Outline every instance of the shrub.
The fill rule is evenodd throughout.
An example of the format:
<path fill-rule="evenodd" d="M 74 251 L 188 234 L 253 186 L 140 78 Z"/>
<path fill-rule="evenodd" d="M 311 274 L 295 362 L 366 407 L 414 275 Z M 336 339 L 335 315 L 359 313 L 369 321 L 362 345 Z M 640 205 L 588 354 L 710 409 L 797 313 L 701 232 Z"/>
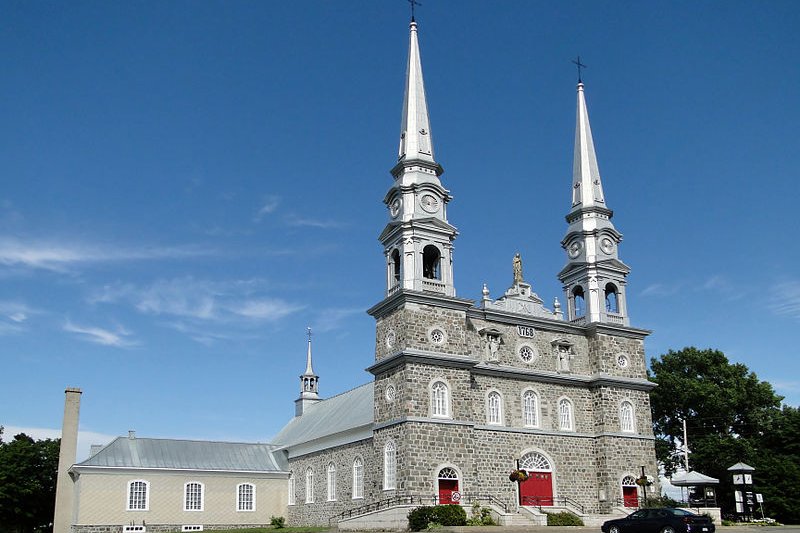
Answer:
<path fill-rule="evenodd" d="M 547 514 L 547 526 L 583 526 L 584 524 L 579 516 L 567 511 L 557 513 Z"/>
<path fill-rule="evenodd" d="M 270 523 L 274 528 L 279 529 L 284 528 L 285 526 L 285 518 L 282 516 L 271 516 L 270 519 Z"/>
<path fill-rule="evenodd" d="M 409 527 L 410 531 L 420 531 L 431 528 L 436 525 L 447 526 L 462 526 L 467 524 L 466 513 L 462 507 L 458 505 L 442 505 L 433 507 L 429 506 L 418 507 L 408 513 Z"/>

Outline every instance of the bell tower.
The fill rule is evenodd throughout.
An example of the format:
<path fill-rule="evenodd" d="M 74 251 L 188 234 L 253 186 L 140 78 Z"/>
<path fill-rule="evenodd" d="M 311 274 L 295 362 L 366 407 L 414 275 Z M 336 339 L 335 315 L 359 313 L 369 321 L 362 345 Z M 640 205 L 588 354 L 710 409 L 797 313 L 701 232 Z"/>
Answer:
<path fill-rule="evenodd" d="M 442 185 L 439 178 L 444 169 L 435 160 L 419 50 L 416 22 L 412 19 L 410 26 L 409 51 L 397 164 L 390 170 L 395 181 L 384 198 L 388 211 L 389 221 L 379 238 L 384 247 L 386 262 L 386 297 L 402 290 L 434 293 L 454 297 L 452 244 L 458 231 L 447 222 L 446 207 L 452 197 Z"/>
<path fill-rule="evenodd" d="M 312 366 L 312 331 L 310 327 L 307 330 L 308 339 L 307 344 L 307 365 L 304 373 L 300 375 L 300 396 L 295 401 L 295 416 L 301 416 L 309 406 L 321 401 L 318 392 L 318 388 L 319 376 L 314 373 Z"/>
<path fill-rule="evenodd" d="M 571 209 L 566 218 L 568 225 L 567 233 L 560 244 L 567 254 L 567 263 L 558 276 L 562 283 L 568 305 L 567 320 L 577 324 L 606 323 L 628 326 L 629 322 L 626 301 L 626 278 L 631 269 L 619 259 L 618 248 L 623 236 L 617 231 L 611 221 L 614 212 L 606 206 L 592 135 L 584 93 L 584 84 L 579 81 L 577 88 L 577 105 Z"/>

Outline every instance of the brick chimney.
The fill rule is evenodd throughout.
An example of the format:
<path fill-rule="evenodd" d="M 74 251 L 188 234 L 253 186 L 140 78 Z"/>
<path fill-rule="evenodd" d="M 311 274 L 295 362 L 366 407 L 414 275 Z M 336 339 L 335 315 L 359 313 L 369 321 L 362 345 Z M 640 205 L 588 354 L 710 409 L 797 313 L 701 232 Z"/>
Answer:
<path fill-rule="evenodd" d="M 65 403 L 59 457 L 53 533 L 70 533 L 73 514 L 74 484 L 68 472 L 71 466 L 76 463 L 77 453 L 78 423 L 79 417 L 81 392 L 80 388 L 66 388 L 65 393 Z"/>

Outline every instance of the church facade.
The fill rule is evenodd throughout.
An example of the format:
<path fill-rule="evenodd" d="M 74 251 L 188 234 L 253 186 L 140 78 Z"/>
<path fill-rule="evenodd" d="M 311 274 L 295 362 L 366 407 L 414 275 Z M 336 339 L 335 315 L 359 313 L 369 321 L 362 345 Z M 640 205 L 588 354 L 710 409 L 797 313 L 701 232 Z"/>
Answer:
<path fill-rule="evenodd" d="M 635 481 L 645 473 L 657 477 L 649 395 L 654 385 L 647 380 L 644 341 L 649 332 L 630 325 L 626 302 L 627 267 L 618 256 L 622 235 L 616 230 L 602 188 L 582 83 L 577 86 L 577 110 L 571 205 L 562 242 L 567 263 L 558 274 L 564 290 L 564 307 L 556 298 L 550 310 L 525 279 L 519 253 L 513 260 L 513 282 L 501 297 L 493 299 L 485 286 L 479 301 L 456 297 L 452 248 L 458 232 L 446 217 L 450 194 L 441 181 L 443 170 L 435 158 L 423 81 L 416 23 L 412 21 L 398 160 L 391 170 L 393 182 L 384 199 L 389 219 L 379 238 L 385 254 L 386 284 L 384 298 L 367 312 L 376 319 L 375 361 L 369 368 L 375 381 L 324 401 L 319 398 L 310 347 L 295 416 L 272 442 L 285 455 L 290 473 L 288 516 L 290 524 L 323 524 L 340 513 L 357 514 L 369 503 L 409 501 L 413 497 L 444 503 L 484 502 L 507 509 L 568 509 L 581 514 L 604 514 L 635 505 L 642 495 Z"/>
<path fill-rule="evenodd" d="M 376 321 L 375 356 L 368 369 L 375 378 L 367 384 L 323 400 L 319 394 L 319 378 L 313 370 L 311 336 L 294 416 L 269 444 L 237 444 L 122 437 L 74 465 L 79 390 L 68 389 L 63 442 L 73 443 L 60 466 L 56 533 L 112 531 L 194 531 L 213 526 L 237 527 L 269 524 L 270 516 L 286 516 L 289 525 L 325 525 L 340 521 L 341 529 L 382 501 L 382 512 L 403 520 L 411 503 L 479 503 L 502 515 L 526 515 L 535 522 L 545 511 L 566 509 L 585 516 L 618 513 L 637 505 L 643 494 L 636 480 L 657 474 L 649 395 L 654 385 L 647 380 L 644 341 L 649 332 L 630 325 L 626 297 L 627 266 L 618 257 L 622 236 L 615 228 L 602 188 L 582 83 L 578 84 L 573 176 L 566 229 L 561 243 L 567 262 L 557 275 L 564 289 L 563 304 L 556 298 L 549 309 L 526 280 L 519 253 L 512 260 L 513 283 L 498 299 L 485 287 L 477 301 L 455 295 L 453 246 L 458 233 L 446 215 L 451 196 L 442 181 L 443 171 L 435 157 L 421 64 L 416 23 L 412 19 L 398 156 L 386 196 L 387 222 L 379 237 L 385 260 L 385 293 L 368 312 Z M 374 513 L 357 527 L 387 527 Z"/>

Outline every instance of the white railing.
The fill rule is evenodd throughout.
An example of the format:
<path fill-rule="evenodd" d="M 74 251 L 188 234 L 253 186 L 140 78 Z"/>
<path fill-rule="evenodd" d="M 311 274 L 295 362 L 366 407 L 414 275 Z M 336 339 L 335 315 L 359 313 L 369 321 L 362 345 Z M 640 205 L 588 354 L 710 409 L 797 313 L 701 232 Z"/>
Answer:
<path fill-rule="evenodd" d="M 621 325 L 624 325 L 624 316 L 622 315 L 610 313 L 606 313 L 606 317 L 607 317 L 609 323 Z"/>
<path fill-rule="evenodd" d="M 422 285 L 423 291 L 435 292 L 440 293 L 445 293 L 445 284 L 438 281 L 422 280 Z"/>

